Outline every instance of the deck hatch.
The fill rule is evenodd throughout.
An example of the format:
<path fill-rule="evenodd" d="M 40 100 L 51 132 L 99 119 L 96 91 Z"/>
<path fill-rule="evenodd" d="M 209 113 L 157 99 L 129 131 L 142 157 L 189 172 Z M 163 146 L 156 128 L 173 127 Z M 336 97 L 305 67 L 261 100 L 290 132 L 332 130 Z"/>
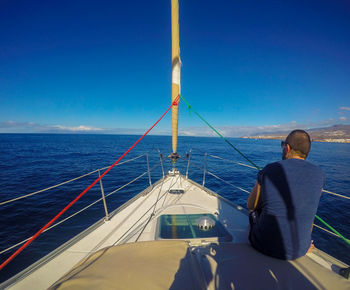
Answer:
<path fill-rule="evenodd" d="M 184 190 L 182 189 L 170 189 L 169 192 L 171 194 L 184 194 Z"/>
<path fill-rule="evenodd" d="M 210 214 L 169 214 L 165 215 L 161 215 L 158 219 L 158 225 L 157 238 L 164 239 L 191 239 L 212 238 L 216 237 L 225 240 L 230 240 L 233 238 L 231 236 L 220 222 L 214 215 Z M 215 221 L 215 225 L 210 228 L 203 229 L 198 224 L 198 220 L 202 219 L 207 218 L 211 220 Z"/>

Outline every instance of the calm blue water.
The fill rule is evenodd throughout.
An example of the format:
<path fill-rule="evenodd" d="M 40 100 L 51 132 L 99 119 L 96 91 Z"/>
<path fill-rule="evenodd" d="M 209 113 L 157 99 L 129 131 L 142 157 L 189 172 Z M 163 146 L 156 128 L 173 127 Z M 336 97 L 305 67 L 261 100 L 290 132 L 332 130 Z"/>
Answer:
<path fill-rule="evenodd" d="M 72 135 L 38 134 L 0 134 L 0 202 L 47 187 L 111 164 L 139 138 L 139 136 L 111 135 Z M 32 235 L 44 225 L 96 178 L 97 173 L 76 182 L 18 201 L 0 207 L 0 251 Z M 1 282 L 49 252 L 104 216 L 104 212 L 101 202 L 39 237 L 0 273 Z M 350 144 L 313 143 L 309 160 L 319 165 L 326 174 L 326 189 L 349 196 L 350 175 Z M 203 166 L 203 152 L 205 152 L 238 162 L 247 162 L 221 140 L 216 138 L 179 137 L 178 153 L 183 156 L 193 147 L 191 159 L 194 163 Z M 348 238 L 350 237 L 350 201 L 324 194 L 321 198 L 318 214 Z M 230 139 L 233 143 L 260 167 L 281 158 L 280 142 L 276 140 L 262 140 Z M 229 182 L 248 190 L 255 184 L 256 170 L 221 161 L 207 156 L 207 169 Z M 146 158 L 142 157 L 136 161 L 116 167 L 102 180 L 106 194 L 136 177 L 147 170 Z M 166 157 L 171 150 L 171 136 L 148 136 L 125 158 L 128 159 L 149 151 L 151 167 L 160 162 L 157 147 Z M 313 233 L 313 238 L 317 247 L 350 264 L 349 247 L 340 239 L 315 229 Z M 148 186 L 148 175 L 108 198 L 107 203 L 110 212 Z M 231 187 L 207 175 L 206 186 L 232 201 L 245 207 L 247 194 Z M 97 185 L 72 207 L 63 217 L 67 216 L 101 197 L 99 184 Z M 188 176 L 201 184 L 203 175 L 201 171 L 191 165 Z M 161 167 L 152 170 L 152 181 L 157 181 L 161 176 Z M 178 163 L 181 173 L 186 174 L 186 161 L 182 158 Z M 0 255 L 0 262 L 4 261 L 13 251 Z M 170 162 L 166 159 L 165 168 L 170 168 Z"/>

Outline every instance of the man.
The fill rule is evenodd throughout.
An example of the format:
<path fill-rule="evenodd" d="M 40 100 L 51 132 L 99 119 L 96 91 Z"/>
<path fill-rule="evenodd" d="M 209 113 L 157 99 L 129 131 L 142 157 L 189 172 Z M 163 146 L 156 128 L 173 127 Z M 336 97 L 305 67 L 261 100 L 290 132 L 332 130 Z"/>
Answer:
<path fill-rule="evenodd" d="M 253 247 L 259 251 L 267 255 L 282 259 L 291 260 L 302 256 L 306 254 L 311 245 L 311 233 L 314 217 L 316 213 L 324 182 L 324 175 L 321 169 L 317 166 L 305 160 L 311 148 L 311 142 L 309 134 L 302 130 L 294 130 L 287 136 L 286 140 L 281 142 L 283 160 L 269 164 L 262 170 L 258 174 L 257 181 L 249 196 L 247 204 L 249 210 L 251 210 L 250 217 L 251 230 L 250 230 L 249 239 Z"/>

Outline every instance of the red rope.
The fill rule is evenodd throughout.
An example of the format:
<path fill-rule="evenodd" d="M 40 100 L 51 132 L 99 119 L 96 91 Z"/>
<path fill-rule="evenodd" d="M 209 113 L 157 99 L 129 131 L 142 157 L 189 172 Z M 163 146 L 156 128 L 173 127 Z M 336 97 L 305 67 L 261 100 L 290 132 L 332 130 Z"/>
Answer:
<path fill-rule="evenodd" d="M 92 183 L 82 192 L 60 212 L 33 236 L 5 261 L 0 265 L 0 271 L 21 252 L 39 236 L 42 232 L 52 224 L 64 213 L 77 201 L 86 193 L 98 182 L 116 165 L 149 133 L 159 122 L 168 112 L 175 104 L 177 105 L 179 101 L 179 95 L 167 110 L 163 114 L 145 133 L 113 164 L 98 178 Z"/>

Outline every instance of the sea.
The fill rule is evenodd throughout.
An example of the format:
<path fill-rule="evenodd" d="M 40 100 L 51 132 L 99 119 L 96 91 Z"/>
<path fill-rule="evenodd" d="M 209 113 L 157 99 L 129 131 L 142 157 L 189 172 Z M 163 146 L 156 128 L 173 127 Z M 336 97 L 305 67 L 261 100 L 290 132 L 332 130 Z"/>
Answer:
<path fill-rule="evenodd" d="M 140 136 L 131 135 L 29 134 L 0 134 L 0 203 L 24 195 L 52 186 L 113 164 Z M 178 137 L 178 152 L 181 157 L 176 164 L 182 174 L 186 174 L 187 169 L 190 178 L 201 184 L 204 178 L 205 186 L 233 202 L 246 208 L 248 194 L 238 188 L 250 191 L 256 182 L 257 170 L 240 164 L 249 164 L 247 160 L 225 143 L 222 139 L 214 137 Z M 34 234 L 98 177 L 98 171 L 85 177 L 61 186 L 0 206 L 0 252 L 30 237 Z M 163 173 L 161 162 L 165 173 L 173 167 L 167 155 L 172 151 L 171 136 L 157 136 L 151 135 L 144 138 L 122 161 L 133 160 L 115 167 L 103 178 L 102 185 L 106 195 L 131 181 L 151 169 L 151 183 L 155 182 L 161 178 Z M 103 202 L 99 202 L 43 234 L 30 245 L 0 272 L 0 281 L 2 282 L 25 268 L 105 216 Z M 322 168 L 326 177 L 324 189 L 350 197 L 350 144 L 313 142 L 308 160 Z M 350 238 L 350 200 L 324 193 L 321 197 L 317 214 L 345 237 Z M 267 164 L 281 159 L 280 141 L 231 138 L 227 139 L 257 165 L 262 168 Z M 350 248 L 343 240 L 315 227 L 312 234 L 315 246 L 350 265 Z M 107 198 L 107 208 L 110 213 L 142 190 L 149 186 L 149 177 L 147 173 L 135 181 Z M 102 197 L 99 182 L 63 215 L 58 221 L 62 220 Z M 0 263 L 11 255 L 19 246 L 0 254 Z M 221 178 L 214 178 L 209 172 Z M 203 174 L 205 167 L 207 172 Z"/>

